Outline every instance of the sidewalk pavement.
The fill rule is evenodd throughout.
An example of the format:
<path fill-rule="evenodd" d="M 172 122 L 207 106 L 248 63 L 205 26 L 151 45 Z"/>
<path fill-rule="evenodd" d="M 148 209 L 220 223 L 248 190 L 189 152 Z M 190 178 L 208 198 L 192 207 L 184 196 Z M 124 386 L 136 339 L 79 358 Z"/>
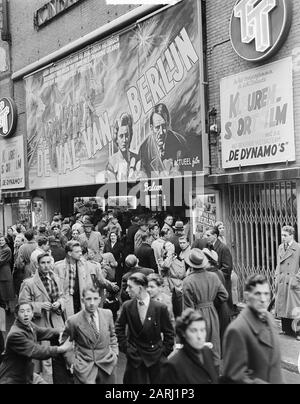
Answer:
<path fill-rule="evenodd" d="M 282 360 L 282 368 L 290 372 L 298 374 L 300 373 L 300 367 L 298 369 L 298 361 L 300 366 L 300 341 L 298 341 L 293 337 L 288 336 L 279 334 L 281 350 Z M 281 324 L 279 320 L 276 320 L 276 324 L 278 329 L 278 333 L 282 332 L 281 331 Z"/>

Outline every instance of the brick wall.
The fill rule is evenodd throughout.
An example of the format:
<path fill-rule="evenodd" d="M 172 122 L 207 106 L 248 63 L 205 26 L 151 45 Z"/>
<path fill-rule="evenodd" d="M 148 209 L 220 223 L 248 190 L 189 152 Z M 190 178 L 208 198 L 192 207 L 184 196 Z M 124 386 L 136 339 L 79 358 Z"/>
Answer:
<path fill-rule="evenodd" d="M 209 110 L 214 106 L 218 109 L 218 117 L 220 117 L 220 80 L 224 77 L 228 76 L 260 66 L 261 64 L 246 62 L 237 55 L 232 48 L 229 36 L 229 26 L 231 14 L 237 0 L 206 0 L 207 18 L 207 54 L 208 70 L 209 92 Z M 264 63 L 270 63 L 288 57 L 292 56 L 294 50 L 300 46 L 299 40 L 300 30 L 300 9 L 297 2 L 293 2 L 293 20 L 291 29 L 288 38 L 279 52 Z M 295 132 L 296 163 L 289 163 L 289 167 L 299 166 L 300 162 L 300 136 L 298 135 L 300 130 L 300 69 L 294 65 L 293 79 L 294 93 L 294 110 Z M 247 167 L 242 168 L 242 171 L 254 171 L 258 169 L 273 169 L 284 168 L 286 164 L 275 164 L 271 165 L 267 165 Z M 213 146 L 211 149 L 213 173 L 220 172 L 217 168 L 218 164 L 218 148 Z M 226 169 L 226 173 L 231 173 L 237 171 L 237 169 Z"/>
<path fill-rule="evenodd" d="M 10 0 L 10 21 L 12 40 L 12 70 L 17 71 L 27 65 L 34 62 L 51 53 L 111 21 L 135 8 L 131 5 L 117 6 L 107 6 L 105 0 L 83 0 L 69 9 L 42 28 L 36 30 L 33 23 L 34 13 L 42 6 L 47 3 L 47 0 Z"/>

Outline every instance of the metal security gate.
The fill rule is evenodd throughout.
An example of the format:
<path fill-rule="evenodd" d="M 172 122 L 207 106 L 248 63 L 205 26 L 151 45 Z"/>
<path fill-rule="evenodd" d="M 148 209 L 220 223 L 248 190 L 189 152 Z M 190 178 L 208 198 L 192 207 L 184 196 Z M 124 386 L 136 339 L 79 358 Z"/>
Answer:
<path fill-rule="evenodd" d="M 277 251 L 278 247 L 281 242 L 281 228 L 285 225 L 290 225 L 295 227 L 297 238 L 297 219 L 296 186 L 294 181 L 285 182 L 250 184 L 228 185 L 229 207 L 229 221 L 228 226 L 231 230 L 232 251 L 234 262 L 234 266 L 239 278 L 239 291 L 242 292 L 244 283 L 248 276 L 255 273 L 261 273 L 267 276 L 274 292 L 274 277 L 277 261 Z"/>

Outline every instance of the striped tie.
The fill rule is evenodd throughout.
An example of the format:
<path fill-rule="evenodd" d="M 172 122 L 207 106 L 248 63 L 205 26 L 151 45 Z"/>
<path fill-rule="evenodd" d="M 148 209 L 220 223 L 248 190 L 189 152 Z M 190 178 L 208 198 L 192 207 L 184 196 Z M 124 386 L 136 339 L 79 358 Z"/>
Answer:
<path fill-rule="evenodd" d="M 91 314 L 91 323 L 90 321 L 91 327 L 92 327 L 96 337 L 98 337 L 99 336 L 99 332 L 96 325 L 95 319 L 95 315 L 93 314 Z"/>

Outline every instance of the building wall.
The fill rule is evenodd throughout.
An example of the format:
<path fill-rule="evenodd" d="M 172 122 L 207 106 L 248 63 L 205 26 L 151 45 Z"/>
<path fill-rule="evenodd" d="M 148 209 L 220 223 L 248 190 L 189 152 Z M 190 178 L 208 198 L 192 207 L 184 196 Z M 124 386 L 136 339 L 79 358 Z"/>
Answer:
<path fill-rule="evenodd" d="M 0 38 L 0 90 L 1 98 L 6 96 L 10 96 L 11 87 L 10 86 L 10 70 L 9 72 L 10 65 L 9 48 L 9 44 L 1 39 L 1 36 Z M 3 0 L 0 0 L 0 32 L 2 32 L 3 28 Z"/>
<path fill-rule="evenodd" d="M 34 28 L 34 13 L 42 6 L 48 2 L 47 0 L 10 0 L 10 21 L 12 40 L 12 63 L 14 72 L 36 61 L 102 26 L 124 14 L 136 7 L 131 5 L 117 6 L 107 6 L 105 0 L 82 0 L 46 25 L 38 30 Z"/>
<path fill-rule="evenodd" d="M 206 0 L 207 18 L 207 57 L 208 71 L 209 93 L 209 109 L 215 107 L 219 113 L 217 117 L 220 121 L 220 80 L 224 77 L 261 66 L 261 63 L 253 63 L 247 62 L 242 59 L 236 54 L 231 45 L 229 34 L 229 26 L 231 16 L 236 0 Z M 300 131 L 300 69 L 297 65 L 297 60 L 296 53 L 300 54 L 299 42 L 300 28 L 300 9 L 297 2 L 291 2 L 293 5 L 293 20 L 290 32 L 286 41 L 277 54 L 265 62 L 267 64 L 288 57 L 293 56 L 293 64 L 294 70 L 293 75 L 294 97 L 295 146 L 296 150 L 296 162 L 289 163 L 288 167 L 300 166 L 300 136 L 298 135 Z M 225 172 L 225 170 L 218 169 L 218 146 L 211 146 L 211 156 L 212 174 Z M 258 169 L 263 169 L 268 170 L 272 169 L 285 168 L 285 163 L 279 164 L 245 167 L 241 171 L 254 171 Z M 226 174 L 238 171 L 238 168 L 234 169 L 226 169 Z"/>

